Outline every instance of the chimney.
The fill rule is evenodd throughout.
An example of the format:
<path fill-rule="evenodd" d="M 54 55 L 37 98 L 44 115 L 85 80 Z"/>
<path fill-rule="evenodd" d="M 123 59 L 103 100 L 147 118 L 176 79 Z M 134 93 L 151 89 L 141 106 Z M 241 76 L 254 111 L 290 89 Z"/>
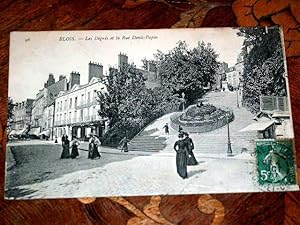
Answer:
<path fill-rule="evenodd" d="M 93 62 L 89 62 L 89 78 L 88 82 L 94 77 L 100 78 L 103 77 L 103 66 L 99 63 Z"/>
<path fill-rule="evenodd" d="M 65 78 L 65 76 L 61 75 L 59 77 L 59 81 Z"/>
<path fill-rule="evenodd" d="M 52 73 L 50 73 L 48 78 L 47 85 L 48 87 L 55 83 L 55 79 Z"/>
<path fill-rule="evenodd" d="M 73 89 L 72 88 L 75 84 L 80 85 L 80 74 L 78 72 L 72 71 L 70 74 L 69 89 Z"/>
<path fill-rule="evenodd" d="M 119 71 L 122 67 L 122 70 L 127 64 L 128 66 L 128 57 L 127 55 L 123 53 L 119 53 L 118 58 L 118 67 Z"/>

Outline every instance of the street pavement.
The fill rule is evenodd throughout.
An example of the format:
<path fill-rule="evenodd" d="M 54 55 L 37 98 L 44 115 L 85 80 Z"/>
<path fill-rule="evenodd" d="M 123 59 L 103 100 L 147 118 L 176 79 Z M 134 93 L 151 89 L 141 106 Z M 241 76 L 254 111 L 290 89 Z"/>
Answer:
<path fill-rule="evenodd" d="M 227 92 L 211 92 L 205 97 L 209 103 L 220 105 L 225 104 L 234 111 L 235 119 L 230 125 L 232 148 L 235 156 L 227 157 L 227 126 L 223 127 L 211 132 L 196 134 L 191 134 L 195 144 L 195 154 L 199 164 L 195 166 L 188 166 L 188 179 L 181 179 L 176 172 L 176 156 L 172 146 L 177 139 L 178 132 L 171 129 L 169 135 L 164 135 L 163 125 L 170 120 L 170 114 L 164 115 L 146 127 L 131 143 L 129 152 L 125 153 L 117 149 L 100 146 L 101 158 L 96 160 L 87 159 L 87 149 L 88 143 L 82 142 L 80 146 L 80 155 L 78 159 L 59 159 L 62 149 L 60 144 L 55 144 L 50 141 L 35 141 L 10 143 L 10 154 L 14 155 L 15 163 L 7 172 L 6 187 L 6 198 L 12 199 L 17 198 L 62 198 L 116 196 L 162 195 L 212 193 L 256 192 L 262 190 L 255 181 L 256 171 L 255 157 L 250 154 L 254 151 L 253 140 L 256 133 L 244 133 L 238 132 L 250 123 L 253 115 L 243 108 L 237 108 L 235 93 Z M 241 153 L 242 149 L 246 151 Z"/>
<path fill-rule="evenodd" d="M 238 159 L 230 158 L 221 160 L 212 158 L 198 158 L 199 165 L 188 167 L 188 174 L 189 178 L 184 180 L 179 177 L 176 172 L 176 163 L 175 154 L 171 155 L 155 154 L 151 155 L 143 155 L 115 154 L 103 153 L 101 147 L 99 149 L 102 156 L 100 159 L 94 160 L 87 159 L 87 151 L 80 151 L 79 159 L 59 159 L 61 151 L 61 146 L 52 144 L 46 145 L 45 144 L 39 145 L 16 146 L 12 151 L 17 154 L 15 167 L 7 171 L 6 188 L 6 198 L 66 198 L 81 197 L 104 196 L 114 196 L 119 195 L 126 196 L 168 194 L 185 194 L 208 193 L 212 192 L 216 193 L 248 191 L 258 191 L 259 189 L 254 185 L 250 174 L 246 174 L 254 166 L 253 162 L 243 159 Z"/>

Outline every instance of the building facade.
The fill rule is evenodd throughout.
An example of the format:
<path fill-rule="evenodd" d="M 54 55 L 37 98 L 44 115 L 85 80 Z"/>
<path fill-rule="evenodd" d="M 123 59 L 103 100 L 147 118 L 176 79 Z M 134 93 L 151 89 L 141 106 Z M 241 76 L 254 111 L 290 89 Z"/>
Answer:
<path fill-rule="evenodd" d="M 13 109 L 13 120 L 11 124 L 11 129 L 15 131 L 13 132 L 16 134 L 25 134 L 30 128 L 31 120 L 32 108 L 34 100 L 32 99 L 26 99 L 25 101 L 18 103 L 16 103 Z"/>
<path fill-rule="evenodd" d="M 56 107 L 55 112 L 55 124 L 54 135 L 59 138 L 64 134 L 68 135 L 70 137 L 76 136 L 78 138 L 83 140 L 88 138 L 89 134 L 93 133 L 100 137 L 104 134 L 105 130 L 105 123 L 104 119 L 99 116 L 98 113 L 100 106 L 96 99 L 98 95 L 97 93 L 98 91 L 102 92 L 106 91 L 106 86 L 100 82 L 100 78 L 93 77 L 88 84 L 84 85 L 74 85 L 71 90 L 65 92 L 61 92 L 56 99 L 55 102 Z"/>
<path fill-rule="evenodd" d="M 240 77 L 237 71 L 236 70 L 235 66 L 231 67 L 229 67 L 226 73 L 226 80 L 228 84 L 229 85 L 233 87 L 234 88 L 238 88 L 239 84 L 239 79 Z"/>
<path fill-rule="evenodd" d="M 47 139 L 52 138 L 53 128 L 53 122 L 49 124 L 49 119 L 52 115 L 49 115 L 49 111 L 53 111 L 55 98 L 59 93 L 61 91 L 67 90 L 68 84 L 66 77 L 61 75 L 56 83 L 53 74 L 49 74 L 49 77 L 44 86 L 36 95 L 36 98 L 33 103 L 31 119 L 31 129 L 32 129 L 31 133 L 37 135 L 38 132 L 42 139 L 43 138 Z"/>
<path fill-rule="evenodd" d="M 229 85 L 230 85 L 235 89 L 236 89 L 241 87 L 241 83 L 243 78 L 243 72 L 244 68 L 242 55 L 240 53 L 237 59 L 237 63 L 233 66 L 228 68 L 226 72 L 226 80 L 228 84 Z"/>
<path fill-rule="evenodd" d="M 70 137 L 76 136 L 78 139 L 84 140 L 88 138 L 89 134 L 93 133 L 101 137 L 106 130 L 105 119 L 100 117 L 98 113 L 100 106 L 97 100 L 98 92 L 106 92 L 106 86 L 100 81 L 104 77 L 103 72 L 103 67 L 100 63 L 90 62 L 89 65 L 89 72 L 88 76 L 89 80 L 87 84 L 83 85 L 76 83 L 69 82 L 69 89 L 66 91 L 61 91 L 55 100 L 54 129 L 54 135 L 59 139 L 64 133 Z M 80 74 L 76 73 L 79 77 L 80 81 Z"/>

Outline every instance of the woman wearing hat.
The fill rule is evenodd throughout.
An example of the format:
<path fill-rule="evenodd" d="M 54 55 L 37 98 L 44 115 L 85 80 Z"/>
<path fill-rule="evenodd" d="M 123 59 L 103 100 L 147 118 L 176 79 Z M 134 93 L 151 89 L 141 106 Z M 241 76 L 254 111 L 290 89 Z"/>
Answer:
<path fill-rule="evenodd" d="M 193 153 L 194 145 L 194 144 L 191 138 L 190 138 L 188 133 L 186 132 L 183 133 L 184 137 L 184 141 L 186 142 L 187 146 L 188 156 L 187 161 L 187 165 L 197 165 L 198 163 Z"/>
<path fill-rule="evenodd" d="M 71 143 L 72 148 L 71 146 L 72 149 L 71 154 L 71 158 L 74 159 L 78 156 L 79 156 L 78 147 L 80 144 L 80 143 L 76 137 L 77 136 L 73 136 L 72 145 Z"/>
<path fill-rule="evenodd" d="M 100 141 L 96 136 L 92 134 L 90 139 L 89 140 L 89 151 L 88 158 L 92 159 L 97 158 L 99 159 L 101 156 L 98 150 L 98 146 L 102 143 Z"/>
<path fill-rule="evenodd" d="M 70 146 L 70 142 L 67 135 L 64 136 L 64 141 L 62 142 L 63 150 L 60 158 L 62 159 L 69 158 L 70 158 L 70 152 L 69 150 Z"/>
<path fill-rule="evenodd" d="M 174 149 L 176 152 L 176 160 L 177 172 L 181 178 L 182 177 L 183 179 L 187 178 L 187 155 L 188 157 L 187 149 L 187 145 L 186 141 L 184 141 L 183 137 L 184 137 L 182 133 L 181 132 L 178 136 L 179 140 L 176 141 L 174 145 Z"/>

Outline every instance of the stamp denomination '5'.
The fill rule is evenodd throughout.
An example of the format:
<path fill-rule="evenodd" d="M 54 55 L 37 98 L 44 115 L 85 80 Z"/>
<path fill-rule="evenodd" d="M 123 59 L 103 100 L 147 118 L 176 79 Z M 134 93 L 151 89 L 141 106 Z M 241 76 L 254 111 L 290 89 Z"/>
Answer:
<path fill-rule="evenodd" d="M 261 185 L 273 184 L 274 185 L 289 185 L 296 184 L 295 165 L 295 161 L 293 149 L 293 142 L 290 138 L 285 140 L 260 140 L 256 142 L 257 159 L 258 177 L 259 175 L 258 183 Z"/>

